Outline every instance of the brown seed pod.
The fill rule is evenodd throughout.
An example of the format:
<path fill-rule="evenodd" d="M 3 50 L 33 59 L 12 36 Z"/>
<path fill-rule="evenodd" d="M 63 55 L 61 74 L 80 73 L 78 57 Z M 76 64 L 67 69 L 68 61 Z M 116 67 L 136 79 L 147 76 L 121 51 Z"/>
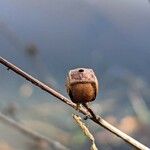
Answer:
<path fill-rule="evenodd" d="M 84 68 L 76 68 L 78 69 L 70 70 L 68 74 L 66 88 L 67 86 L 67 91 L 72 101 L 75 103 L 81 104 L 86 103 L 92 101 L 94 101 L 98 93 L 98 81 L 95 75 L 95 74 L 92 69 Z"/>

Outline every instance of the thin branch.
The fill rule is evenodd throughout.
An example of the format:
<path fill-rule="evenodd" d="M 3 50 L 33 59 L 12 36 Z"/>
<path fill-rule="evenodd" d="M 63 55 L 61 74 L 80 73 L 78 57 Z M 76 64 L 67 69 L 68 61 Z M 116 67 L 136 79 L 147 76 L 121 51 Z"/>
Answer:
<path fill-rule="evenodd" d="M 24 127 L 23 126 L 12 119 L 6 116 L 1 113 L 0 114 L 0 121 L 2 121 L 6 123 L 10 126 L 16 129 L 25 135 L 30 137 L 31 138 L 35 139 L 36 140 L 42 140 L 46 142 L 50 145 L 56 149 L 61 150 L 69 150 L 69 149 L 65 147 L 65 146 L 58 142 L 50 139 L 36 132 L 32 132 L 34 131 L 28 129 Z"/>
<path fill-rule="evenodd" d="M 89 107 L 87 103 L 83 103 L 82 105 L 86 108 L 92 117 L 93 119 L 97 119 L 97 117 L 93 110 Z M 90 116 L 85 116 L 88 118 Z"/>
<path fill-rule="evenodd" d="M 43 90 L 47 92 L 57 98 L 75 109 L 76 109 L 76 104 L 75 104 L 70 100 L 61 94 L 45 84 L 28 74 L 6 60 L 4 58 L 0 57 L 0 63 L 7 67 L 9 69 L 10 69 L 26 79 L 27 80 L 31 82 L 35 85 L 39 87 Z M 94 121 L 96 123 L 108 130 L 112 133 L 116 135 L 134 147 L 141 150 L 150 150 L 149 148 L 142 144 L 126 134 L 122 132 L 118 129 L 113 126 L 100 117 L 99 116 L 93 117 L 88 111 L 83 108 L 79 108 L 79 111 L 83 114 L 90 117 L 90 119 Z"/>

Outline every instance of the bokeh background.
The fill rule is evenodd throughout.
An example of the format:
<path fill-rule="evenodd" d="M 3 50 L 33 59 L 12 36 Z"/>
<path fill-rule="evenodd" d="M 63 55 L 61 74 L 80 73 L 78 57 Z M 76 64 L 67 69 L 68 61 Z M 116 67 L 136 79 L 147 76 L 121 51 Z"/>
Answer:
<path fill-rule="evenodd" d="M 107 121 L 144 144 L 150 147 L 150 71 L 149 67 L 150 61 L 150 2 L 146 0 L 81 0 L 0 0 L 0 55 L 20 67 L 25 71 L 54 88 L 66 96 L 65 83 L 67 72 L 71 69 L 79 67 L 84 67 L 91 68 L 96 72 L 100 85 L 99 95 L 96 100 L 91 105 L 95 112 L 104 117 Z M 90 145 L 89 141 L 83 134 L 72 118 L 72 114 L 74 110 L 70 108 L 50 95 L 42 91 L 11 71 L 9 71 L 2 65 L 0 65 L 0 111 L 23 125 L 52 139 L 58 141 L 73 150 L 89 149 Z M 27 137 L 0 120 L 0 150 L 26 150 L 33 149 L 32 144 L 32 138 Z M 95 138 L 98 148 L 110 150 L 118 149 L 127 150 L 132 148 L 121 140 L 102 128 L 89 121 L 85 121 Z M 46 149 L 53 149 L 49 147 Z"/>

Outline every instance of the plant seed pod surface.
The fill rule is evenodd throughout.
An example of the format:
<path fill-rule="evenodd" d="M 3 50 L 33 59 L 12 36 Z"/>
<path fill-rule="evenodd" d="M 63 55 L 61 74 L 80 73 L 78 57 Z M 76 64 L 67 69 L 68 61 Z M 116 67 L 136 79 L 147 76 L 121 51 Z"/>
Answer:
<path fill-rule="evenodd" d="M 89 102 L 95 100 L 96 96 L 98 92 L 98 82 L 96 77 L 95 74 L 92 69 L 84 68 L 76 68 L 78 69 L 70 70 L 69 72 L 67 80 L 67 90 L 69 95 L 71 99 L 74 103 L 84 103 Z"/>

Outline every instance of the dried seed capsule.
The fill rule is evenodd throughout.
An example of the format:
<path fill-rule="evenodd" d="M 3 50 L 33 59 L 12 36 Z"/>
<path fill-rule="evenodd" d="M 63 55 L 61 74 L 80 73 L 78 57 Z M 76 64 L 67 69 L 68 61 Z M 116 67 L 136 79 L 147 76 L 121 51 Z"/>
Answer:
<path fill-rule="evenodd" d="M 67 91 L 72 101 L 75 103 L 81 104 L 86 103 L 92 101 L 94 101 L 97 95 L 98 91 L 98 81 L 95 75 L 95 74 L 92 69 L 82 68 L 76 68 L 78 69 L 71 70 L 69 71 L 67 79 L 67 85 L 66 83 L 67 89 Z"/>

